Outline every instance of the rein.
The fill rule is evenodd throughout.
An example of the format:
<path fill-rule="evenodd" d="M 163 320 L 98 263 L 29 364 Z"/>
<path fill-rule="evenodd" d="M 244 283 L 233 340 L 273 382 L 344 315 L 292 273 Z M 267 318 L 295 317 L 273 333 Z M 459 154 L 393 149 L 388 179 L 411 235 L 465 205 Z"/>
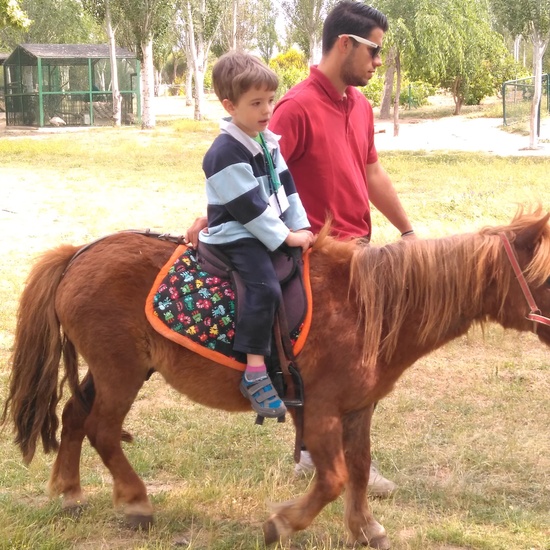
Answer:
<path fill-rule="evenodd" d="M 518 282 L 522 290 L 530 309 L 530 313 L 526 317 L 528 320 L 550 326 L 550 318 L 543 316 L 534 299 L 523 274 L 520 267 L 516 256 L 508 238 L 504 233 L 500 233 L 500 237 Z M 537 325 L 534 325 L 534 332 L 537 333 Z"/>

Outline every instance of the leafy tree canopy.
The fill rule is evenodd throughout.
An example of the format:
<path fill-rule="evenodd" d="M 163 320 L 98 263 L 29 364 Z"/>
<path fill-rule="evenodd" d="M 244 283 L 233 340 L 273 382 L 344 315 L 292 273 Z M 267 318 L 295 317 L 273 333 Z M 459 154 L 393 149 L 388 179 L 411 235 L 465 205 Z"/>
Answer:
<path fill-rule="evenodd" d="M 5 27 L 11 27 L 19 29 L 24 29 L 28 27 L 31 22 L 24 11 L 20 7 L 18 0 L 0 0 L 0 28 Z"/>
<path fill-rule="evenodd" d="M 91 43 L 105 40 L 103 31 L 90 15 L 84 12 L 80 0 L 20 0 L 21 7 L 29 17 L 30 23 L 24 27 L 14 28 L 6 28 L 0 31 L 0 44 L 3 48 L 12 49 L 19 43 Z M 0 0 L 0 4 L 5 1 Z"/>
<path fill-rule="evenodd" d="M 500 23 L 514 35 L 518 35 L 529 36 L 534 29 L 539 35 L 546 36 L 550 35 L 550 0 L 517 0 L 513 1 L 505 0 L 490 0 L 491 4 L 492 10 L 498 22 Z"/>

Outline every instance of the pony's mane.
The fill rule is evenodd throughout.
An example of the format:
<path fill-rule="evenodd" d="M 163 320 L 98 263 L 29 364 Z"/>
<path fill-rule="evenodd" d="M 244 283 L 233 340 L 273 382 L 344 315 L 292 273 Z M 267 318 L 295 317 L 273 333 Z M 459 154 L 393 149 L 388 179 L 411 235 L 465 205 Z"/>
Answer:
<path fill-rule="evenodd" d="M 424 343 L 430 338 L 439 339 L 463 318 L 470 318 L 482 323 L 487 320 L 483 312 L 483 295 L 489 284 L 494 282 L 501 314 L 512 278 L 512 272 L 499 236 L 504 231 L 512 241 L 516 233 L 541 220 L 540 209 L 531 214 L 518 213 L 509 226 L 483 228 L 480 232 L 428 240 L 404 240 L 381 247 L 357 247 L 352 258 L 350 288 L 359 301 L 364 332 L 363 363 L 374 366 L 378 358 L 388 361 L 396 348 L 400 331 L 414 315 L 418 322 L 418 312 L 423 312 L 417 329 L 419 342 Z M 543 229 L 541 240 L 525 273 L 528 282 L 542 284 L 550 273 L 550 228 L 547 224 Z"/>

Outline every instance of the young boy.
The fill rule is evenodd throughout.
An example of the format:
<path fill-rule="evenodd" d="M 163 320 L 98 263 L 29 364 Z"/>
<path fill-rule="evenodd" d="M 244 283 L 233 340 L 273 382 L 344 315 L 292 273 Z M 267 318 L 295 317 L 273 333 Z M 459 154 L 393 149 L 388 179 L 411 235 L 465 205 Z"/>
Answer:
<path fill-rule="evenodd" d="M 266 370 L 265 356 L 270 354 L 272 328 L 275 314 L 281 298 L 281 290 L 269 254 L 283 244 L 307 250 L 314 241 L 305 211 L 295 189 L 294 182 L 279 151 L 278 137 L 267 129 L 273 111 L 278 80 L 277 75 L 252 55 L 233 51 L 222 56 L 213 67 L 212 77 L 215 93 L 230 117 L 222 120 L 220 133 L 204 157 L 203 168 L 206 176 L 207 212 L 208 227 L 199 234 L 199 241 L 218 248 L 230 258 L 246 287 L 243 306 L 236 322 L 234 349 L 247 354 L 247 365 L 240 386 L 241 393 L 250 400 L 254 411 L 266 417 L 278 417 L 285 414 L 286 408 L 273 386 Z"/>

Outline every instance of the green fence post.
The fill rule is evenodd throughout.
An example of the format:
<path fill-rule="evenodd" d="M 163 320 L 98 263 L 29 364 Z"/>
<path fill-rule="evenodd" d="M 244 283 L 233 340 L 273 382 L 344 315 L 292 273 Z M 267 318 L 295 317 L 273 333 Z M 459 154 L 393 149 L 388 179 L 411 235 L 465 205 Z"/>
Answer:
<path fill-rule="evenodd" d="M 93 82 L 93 74 L 92 61 L 90 57 L 88 60 L 88 70 L 89 92 L 89 110 L 90 126 L 94 125 L 93 96 L 92 84 Z"/>
<path fill-rule="evenodd" d="M 42 62 L 40 57 L 38 57 L 37 62 L 38 91 L 39 103 L 39 126 L 44 127 L 44 112 L 43 89 L 42 66 Z"/>
<path fill-rule="evenodd" d="M 548 73 L 544 76 L 546 76 L 546 82 L 547 100 L 547 112 L 550 113 L 550 76 Z"/>
<path fill-rule="evenodd" d="M 502 92 L 503 112 L 503 125 L 505 126 L 507 125 L 506 120 L 506 99 L 505 95 L 506 91 L 506 86 L 507 82 L 502 83 Z"/>
<path fill-rule="evenodd" d="M 140 124 L 142 119 L 141 114 L 141 65 L 140 61 L 136 58 L 136 66 L 137 84 L 136 88 L 137 92 L 137 100 L 138 120 Z"/>

